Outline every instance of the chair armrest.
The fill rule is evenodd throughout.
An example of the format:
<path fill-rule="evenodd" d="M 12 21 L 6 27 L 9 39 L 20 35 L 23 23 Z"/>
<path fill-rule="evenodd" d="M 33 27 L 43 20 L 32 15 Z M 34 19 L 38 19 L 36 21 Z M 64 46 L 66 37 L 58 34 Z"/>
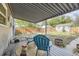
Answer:
<path fill-rule="evenodd" d="M 28 40 L 27 45 L 32 42 L 34 41 L 32 40 L 33 41 L 29 41 Z"/>

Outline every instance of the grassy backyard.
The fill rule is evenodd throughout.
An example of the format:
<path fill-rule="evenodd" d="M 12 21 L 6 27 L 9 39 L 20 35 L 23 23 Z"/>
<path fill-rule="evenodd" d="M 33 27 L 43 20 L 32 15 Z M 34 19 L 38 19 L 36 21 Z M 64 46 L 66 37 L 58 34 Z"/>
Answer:
<path fill-rule="evenodd" d="M 59 38 L 61 38 L 62 39 L 65 46 L 71 42 L 73 40 L 79 36 L 68 32 L 52 32 L 50 33 L 49 33 L 51 38 L 53 39 L 51 39 L 54 45 L 54 42 L 55 44 L 54 39 Z"/>

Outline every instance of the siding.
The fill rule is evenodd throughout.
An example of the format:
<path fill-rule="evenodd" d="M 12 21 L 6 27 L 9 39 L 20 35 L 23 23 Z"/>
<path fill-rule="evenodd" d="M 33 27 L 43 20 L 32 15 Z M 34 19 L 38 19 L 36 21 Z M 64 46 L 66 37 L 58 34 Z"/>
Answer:
<path fill-rule="evenodd" d="M 9 41 L 12 36 L 11 33 L 11 29 L 10 28 L 0 24 L 0 54 L 1 56 L 4 50 L 7 46 Z"/>

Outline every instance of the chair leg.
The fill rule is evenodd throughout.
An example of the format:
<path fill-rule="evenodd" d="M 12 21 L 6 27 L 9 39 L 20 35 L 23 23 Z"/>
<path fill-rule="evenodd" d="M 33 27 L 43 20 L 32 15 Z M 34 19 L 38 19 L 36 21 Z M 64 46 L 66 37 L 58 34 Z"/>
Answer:
<path fill-rule="evenodd" d="M 47 52 L 47 57 L 50 53 L 50 50 L 51 46 L 49 46 L 49 48 Z"/>
<path fill-rule="evenodd" d="M 38 48 L 36 51 L 36 57 L 38 53 Z"/>
<path fill-rule="evenodd" d="M 47 57 L 48 55 L 48 50 L 47 52 Z"/>

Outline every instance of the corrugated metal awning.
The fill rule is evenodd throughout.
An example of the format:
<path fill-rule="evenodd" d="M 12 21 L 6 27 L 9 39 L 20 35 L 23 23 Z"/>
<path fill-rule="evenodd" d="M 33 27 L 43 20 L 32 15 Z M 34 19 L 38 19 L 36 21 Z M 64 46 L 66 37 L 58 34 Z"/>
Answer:
<path fill-rule="evenodd" d="M 18 18 L 28 21 L 35 23 L 48 19 L 52 17 L 55 17 L 69 12 L 79 9 L 79 4 L 75 3 L 10 3 L 9 5 L 12 11 L 13 16 L 14 18 Z"/>

